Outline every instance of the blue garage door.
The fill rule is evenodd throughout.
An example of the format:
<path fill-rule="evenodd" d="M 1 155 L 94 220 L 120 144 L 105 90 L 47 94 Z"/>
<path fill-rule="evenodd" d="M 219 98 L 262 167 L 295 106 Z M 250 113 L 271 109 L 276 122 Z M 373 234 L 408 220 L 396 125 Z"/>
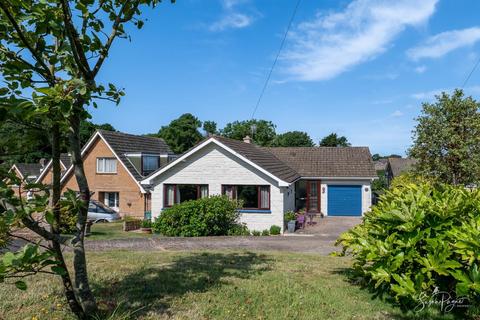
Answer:
<path fill-rule="evenodd" d="M 328 185 L 328 216 L 361 216 L 361 206 L 362 202 L 361 193 L 361 186 L 355 185 Z"/>

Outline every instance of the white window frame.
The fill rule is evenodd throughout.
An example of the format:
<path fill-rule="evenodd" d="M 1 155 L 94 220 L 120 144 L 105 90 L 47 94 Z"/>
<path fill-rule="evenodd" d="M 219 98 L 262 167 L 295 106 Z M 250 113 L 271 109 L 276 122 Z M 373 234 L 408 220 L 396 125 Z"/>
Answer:
<path fill-rule="evenodd" d="M 97 157 L 96 169 L 96 173 L 105 174 L 116 174 L 117 172 L 117 159 L 112 157 L 99 157 L 98 159 Z M 114 171 L 105 171 L 106 167 L 107 160 L 113 160 L 115 164 L 114 167 Z M 99 166 L 100 162 L 102 165 L 102 167 Z"/>
<path fill-rule="evenodd" d="M 110 208 L 111 208 L 117 211 L 119 210 L 119 192 L 104 192 L 104 204 Z M 115 205 L 113 207 L 109 205 L 109 196 L 110 194 L 114 194 L 114 203 Z"/>

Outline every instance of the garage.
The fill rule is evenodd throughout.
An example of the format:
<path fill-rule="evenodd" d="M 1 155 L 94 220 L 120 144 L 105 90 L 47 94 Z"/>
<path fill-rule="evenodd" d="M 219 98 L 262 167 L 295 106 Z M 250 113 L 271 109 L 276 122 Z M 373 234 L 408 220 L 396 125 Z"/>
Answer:
<path fill-rule="evenodd" d="M 328 210 L 327 212 L 328 216 L 362 216 L 362 195 L 361 191 L 362 189 L 361 185 L 328 185 L 328 191 L 327 195 L 328 203 Z"/>

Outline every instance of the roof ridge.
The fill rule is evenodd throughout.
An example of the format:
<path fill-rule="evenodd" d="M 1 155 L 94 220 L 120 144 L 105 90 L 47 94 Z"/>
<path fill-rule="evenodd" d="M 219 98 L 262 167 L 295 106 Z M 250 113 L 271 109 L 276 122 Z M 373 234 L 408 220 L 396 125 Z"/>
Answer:
<path fill-rule="evenodd" d="M 103 134 L 103 133 L 121 135 L 125 135 L 139 138 L 154 139 L 164 141 L 164 139 L 160 137 L 150 136 L 146 134 L 136 134 L 128 133 L 120 131 L 113 131 L 102 129 L 97 129 L 97 131 L 98 131 Z"/>

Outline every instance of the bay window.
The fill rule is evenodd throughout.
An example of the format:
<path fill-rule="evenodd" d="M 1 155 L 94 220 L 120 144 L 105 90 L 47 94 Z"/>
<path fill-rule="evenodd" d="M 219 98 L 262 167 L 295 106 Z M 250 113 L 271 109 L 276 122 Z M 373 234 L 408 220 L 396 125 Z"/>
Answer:
<path fill-rule="evenodd" d="M 164 184 L 164 207 L 170 207 L 176 204 L 191 200 L 194 200 L 206 197 L 208 197 L 208 185 L 182 184 Z"/>
<path fill-rule="evenodd" d="M 237 200 L 242 202 L 242 209 L 247 209 L 270 210 L 270 186 L 250 185 L 222 185 L 222 193 L 228 197 L 233 200 Z"/>

